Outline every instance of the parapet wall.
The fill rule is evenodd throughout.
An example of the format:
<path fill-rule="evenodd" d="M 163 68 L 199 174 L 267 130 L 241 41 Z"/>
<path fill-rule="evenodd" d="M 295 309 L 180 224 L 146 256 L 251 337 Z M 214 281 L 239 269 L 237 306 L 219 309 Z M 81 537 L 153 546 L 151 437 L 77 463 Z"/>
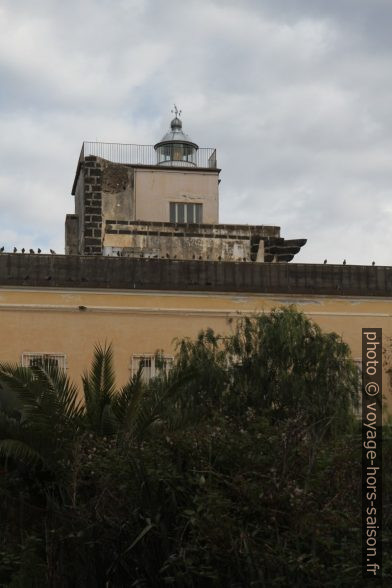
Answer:
<path fill-rule="evenodd" d="M 326 295 L 343 296 L 392 297 L 392 266 L 366 266 L 238 262 L 192 261 L 185 261 L 166 259 L 117 258 L 100 256 L 10 254 L 0 254 L 0 286 L 17 287 L 43 287 L 163 290 L 179 291 L 246 292 Z"/>
<path fill-rule="evenodd" d="M 264 261 L 264 239 L 275 242 L 285 242 L 280 237 L 280 227 L 270 226 L 184 224 L 164 222 L 126 221 L 106 220 L 103 246 L 105 255 L 113 255 L 112 251 L 118 251 L 118 255 L 126 257 L 147 257 L 166 258 L 182 260 L 239 261 Z M 300 251 L 300 246 L 290 248 L 290 243 L 284 249 L 290 253 Z"/>

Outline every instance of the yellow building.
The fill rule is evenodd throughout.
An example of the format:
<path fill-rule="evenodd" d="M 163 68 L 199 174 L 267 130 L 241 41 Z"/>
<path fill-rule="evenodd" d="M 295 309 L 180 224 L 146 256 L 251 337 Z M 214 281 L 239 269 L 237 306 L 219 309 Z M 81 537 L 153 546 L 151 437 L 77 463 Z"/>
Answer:
<path fill-rule="evenodd" d="M 0 340 L 0 356 L 2 361 L 16 361 L 28 366 L 33 358 L 48 354 L 56 358 L 74 380 L 79 382 L 82 371 L 89 366 L 94 346 L 97 342 L 112 342 L 114 349 L 115 366 L 119 384 L 124 383 L 143 359 L 146 376 L 154 374 L 154 353 L 161 349 L 168 360 L 175 354 L 175 338 L 194 337 L 202 328 L 211 327 L 219 333 L 227 333 L 232 327 L 227 319 L 269 310 L 282 305 L 293 304 L 327 331 L 337 331 L 350 346 L 354 357 L 359 362 L 361 358 L 361 328 L 382 327 L 384 346 L 392 335 L 392 268 L 382 267 L 314 265 L 310 264 L 248 263 L 164 260 L 78 256 L 2 254 L 0 258 L 0 321 L 2 336 Z M 384 364 L 384 390 L 388 404 L 392 408 L 392 397 Z"/>
<path fill-rule="evenodd" d="M 200 330 L 208 327 L 225 334 L 233 327 L 228 320 L 292 303 L 327 331 L 337 331 L 350 346 L 354 357 L 361 362 L 361 328 L 382 327 L 384 348 L 392 336 L 392 267 L 345 266 L 288 263 L 305 243 L 306 239 L 286 240 L 280 236 L 280 227 L 219 224 L 219 171 L 215 149 L 202 150 L 183 133 L 177 112 L 169 131 L 156 146 L 142 146 L 84 143 L 74 182 L 75 213 L 66 218 L 66 255 L 0 254 L 0 360 L 30 365 L 34 359 L 49 355 L 79 384 L 82 372 L 89 366 L 95 343 L 112 342 L 118 384 L 124 384 L 142 361 L 146 379 L 154 374 L 154 353 L 161 349 L 169 364 L 175 352 L 175 339 L 197 336 Z M 392 410 L 392 395 L 386 372 L 388 366 L 386 359 L 383 368 L 384 392 L 388 405 Z"/>

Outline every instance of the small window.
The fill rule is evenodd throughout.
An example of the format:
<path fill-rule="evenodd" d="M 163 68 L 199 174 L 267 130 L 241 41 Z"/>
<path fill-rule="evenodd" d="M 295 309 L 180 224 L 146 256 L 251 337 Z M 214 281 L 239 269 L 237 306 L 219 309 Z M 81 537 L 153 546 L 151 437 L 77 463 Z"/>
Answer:
<path fill-rule="evenodd" d="M 66 358 L 65 354 L 61 353 L 47 353 L 27 352 L 22 353 L 21 363 L 23 367 L 33 367 L 39 365 L 41 365 L 45 362 L 49 362 L 61 369 L 66 370 Z"/>
<path fill-rule="evenodd" d="M 142 379 L 146 384 L 150 379 L 159 375 L 163 372 L 167 374 L 169 371 L 173 363 L 173 357 L 159 354 L 145 354 L 141 355 L 132 355 L 132 375 L 135 375 L 140 367 L 142 367 Z"/>
<path fill-rule="evenodd" d="M 170 222 L 175 223 L 202 224 L 202 204 L 184 203 L 171 202 L 170 205 Z"/>

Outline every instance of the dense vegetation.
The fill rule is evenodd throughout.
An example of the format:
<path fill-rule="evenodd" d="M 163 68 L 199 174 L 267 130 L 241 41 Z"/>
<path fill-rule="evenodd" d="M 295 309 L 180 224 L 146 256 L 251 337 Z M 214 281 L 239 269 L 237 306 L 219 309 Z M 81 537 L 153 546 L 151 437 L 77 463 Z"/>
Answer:
<path fill-rule="evenodd" d="M 145 385 L 139 371 L 124 388 L 116 390 L 111 348 L 97 346 L 91 370 L 83 376 L 84 403 L 79 404 L 77 388 L 54 365 L 46 364 L 27 369 L 12 365 L 0 365 L 1 542 L 0 585 L 13 588 L 158 587 L 342 587 L 366 586 L 361 577 L 360 429 L 351 414 L 358 397 L 358 376 L 347 345 L 335 334 L 323 334 L 317 326 L 290 307 L 246 319 L 233 326 L 233 334 L 222 338 L 210 330 L 201 333 L 196 341 L 180 341 L 173 368 Z M 384 506 L 388 514 L 391 502 L 391 443 L 387 426 L 384 433 Z M 385 548 L 384 574 L 392 574 L 392 558 Z M 390 513 L 384 517 L 385 535 L 391 532 Z"/>

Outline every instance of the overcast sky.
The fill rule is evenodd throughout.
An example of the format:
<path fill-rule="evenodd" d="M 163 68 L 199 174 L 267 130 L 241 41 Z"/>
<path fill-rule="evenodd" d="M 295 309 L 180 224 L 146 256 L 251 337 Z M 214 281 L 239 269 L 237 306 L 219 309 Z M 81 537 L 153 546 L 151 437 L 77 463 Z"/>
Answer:
<path fill-rule="evenodd" d="M 173 102 L 182 109 L 183 128 L 199 146 L 216 147 L 221 171 L 220 200 L 220 222 L 279 225 L 283 237 L 309 239 L 296 261 L 346 263 L 392 265 L 392 0 L 165 0 L 0 0 L 0 246 L 64 250 L 64 216 L 74 211 L 71 189 L 82 140 L 151 144 L 159 140 L 169 127 Z"/>

